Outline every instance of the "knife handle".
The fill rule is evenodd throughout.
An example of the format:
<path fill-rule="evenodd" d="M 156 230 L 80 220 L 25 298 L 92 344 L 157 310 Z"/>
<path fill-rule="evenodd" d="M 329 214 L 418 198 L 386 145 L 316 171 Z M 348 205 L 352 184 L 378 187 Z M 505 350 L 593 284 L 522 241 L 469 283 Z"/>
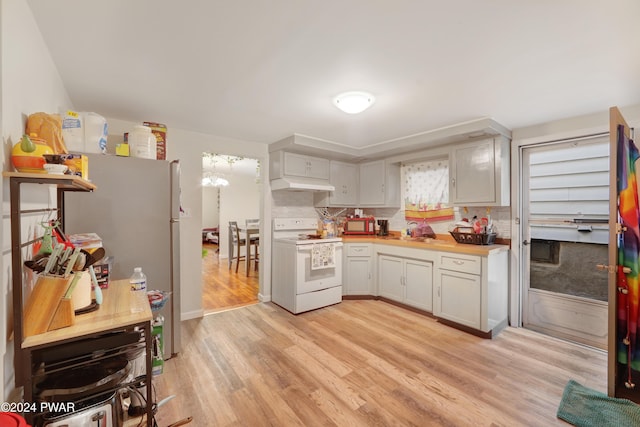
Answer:
<path fill-rule="evenodd" d="M 94 286 L 94 290 L 97 304 L 100 305 L 102 304 L 103 298 L 102 292 L 97 280 L 93 266 L 89 266 L 89 272 Z"/>

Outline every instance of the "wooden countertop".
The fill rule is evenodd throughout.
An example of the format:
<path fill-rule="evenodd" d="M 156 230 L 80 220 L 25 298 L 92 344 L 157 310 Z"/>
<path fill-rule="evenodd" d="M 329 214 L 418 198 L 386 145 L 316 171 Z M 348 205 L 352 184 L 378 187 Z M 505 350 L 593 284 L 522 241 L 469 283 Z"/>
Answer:
<path fill-rule="evenodd" d="M 75 323 L 71 326 L 35 335 L 25 338 L 22 344 L 22 348 L 28 348 L 73 339 L 92 334 L 149 321 L 153 318 L 146 292 L 131 292 L 129 279 L 110 281 L 108 289 L 103 289 L 103 303 L 98 310 L 75 316 Z"/>
<path fill-rule="evenodd" d="M 390 245 L 403 247 L 442 251 L 452 252 L 461 254 L 465 254 L 485 256 L 491 253 L 508 250 L 511 246 L 500 244 L 484 245 L 462 244 L 457 243 L 451 236 L 438 235 L 436 239 L 428 239 L 424 241 L 410 239 L 401 239 L 396 236 L 378 236 L 374 235 L 370 236 L 344 235 L 342 237 L 344 243 L 370 243 Z"/>

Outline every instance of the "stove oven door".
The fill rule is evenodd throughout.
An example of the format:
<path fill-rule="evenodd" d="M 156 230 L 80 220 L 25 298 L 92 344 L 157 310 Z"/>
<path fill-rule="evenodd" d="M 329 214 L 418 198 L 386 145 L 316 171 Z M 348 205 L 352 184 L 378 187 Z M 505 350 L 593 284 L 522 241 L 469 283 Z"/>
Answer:
<path fill-rule="evenodd" d="M 330 288 L 342 285 L 342 248 L 343 244 L 340 242 L 331 243 L 334 247 L 334 259 L 333 267 L 326 267 L 315 269 L 312 268 L 312 254 L 313 244 L 298 245 L 297 250 L 296 281 L 297 287 L 296 294 L 302 294 Z"/>

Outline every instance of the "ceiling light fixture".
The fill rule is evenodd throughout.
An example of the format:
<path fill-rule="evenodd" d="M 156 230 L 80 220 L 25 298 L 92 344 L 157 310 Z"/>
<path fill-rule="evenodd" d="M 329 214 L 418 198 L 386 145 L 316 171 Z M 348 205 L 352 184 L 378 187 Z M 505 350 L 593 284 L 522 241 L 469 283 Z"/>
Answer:
<path fill-rule="evenodd" d="M 375 99 L 372 94 L 365 92 L 351 91 L 338 95 L 334 100 L 334 105 L 343 111 L 349 114 L 357 114 L 367 109 L 374 103 Z"/>

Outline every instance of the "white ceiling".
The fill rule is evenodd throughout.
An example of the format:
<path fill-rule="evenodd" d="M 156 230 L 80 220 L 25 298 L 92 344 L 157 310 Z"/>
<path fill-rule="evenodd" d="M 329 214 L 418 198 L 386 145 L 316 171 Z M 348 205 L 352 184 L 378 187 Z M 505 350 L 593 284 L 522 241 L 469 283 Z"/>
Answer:
<path fill-rule="evenodd" d="M 130 121 L 158 121 L 177 128 L 268 144 L 297 133 L 353 147 L 362 147 L 488 116 L 510 129 L 607 109 L 613 105 L 624 106 L 640 103 L 640 3 L 636 0 L 284 0 L 186 1 L 164 0 L 28 0 L 40 29 L 76 109 Z M 346 90 L 369 90 L 378 101 L 361 115 L 346 115 L 332 105 L 332 97 Z"/>

